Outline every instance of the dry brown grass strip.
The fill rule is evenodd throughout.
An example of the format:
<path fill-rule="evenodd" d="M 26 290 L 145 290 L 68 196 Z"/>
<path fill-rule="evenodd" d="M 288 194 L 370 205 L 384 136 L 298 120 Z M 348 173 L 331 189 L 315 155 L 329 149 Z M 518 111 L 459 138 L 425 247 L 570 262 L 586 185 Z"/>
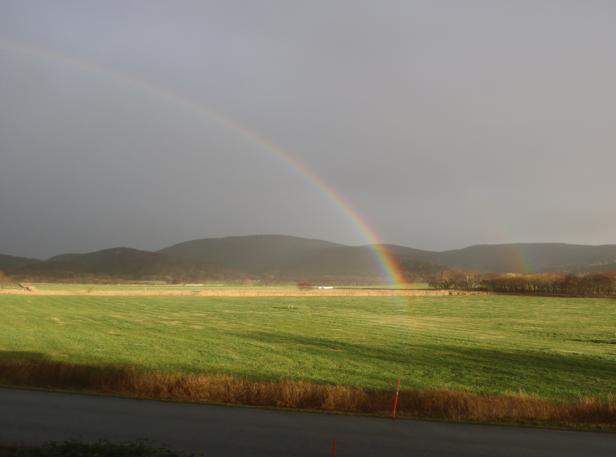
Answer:
<path fill-rule="evenodd" d="M 187 401 L 199 401 L 232 404 L 359 413 L 389 414 L 392 404 L 392 392 L 359 389 L 352 387 L 320 384 L 298 381 L 262 382 L 221 375 L 148 372 L 131 368 L 86 366 L 39 360 L 0 360 L 0 382 L 6 385 L 25 386 L 92 392 L 146 398 Z M 588 426 L 616 430 L 616 396 L 605 399 L 587 398 L 568 403 L 559 403 L 519 395 L 491 395 L 441 390 L 421 391 L 401 391 L 399 402 L 399 415 L 406 416 L 435 418 L 458 421 L 525 423 L 546 424 L 575 427 Z"/>
<path fill-rule="evenodd" d="M 224 289 L 186 290 L 162 290 L 158 289 L 144 290 L 50 290 L 39 289 L 31 291 L 16 289 L 0 289 L 0 295 L 54 296 L 132 296 L 136 297 L 151 296 L 186 296 L 209 297 L 376 297 L 442 296 L 457 295 L 486 295 L 490 293 L 479 291 L 438 290 L 404 289 L 341 289 L 328 290 L 291 290 L 263 289 Z"/>

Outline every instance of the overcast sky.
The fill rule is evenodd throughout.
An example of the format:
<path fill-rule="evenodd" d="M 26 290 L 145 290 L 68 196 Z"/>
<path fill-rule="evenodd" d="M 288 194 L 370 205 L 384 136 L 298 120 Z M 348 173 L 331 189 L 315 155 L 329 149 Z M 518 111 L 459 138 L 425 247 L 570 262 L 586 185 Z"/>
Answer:
<path fill-rule="evenodd" d="M 238 126 L 277 144 L 345 197 L 386 242 L 439 250 L 481 243 L 528 241 L 556 241 L 599 244 L 616 243 L 616 2 L 595 0 L 438 1 L 341 0 L 97 1 L 0 0 L 0 253 L 41 257 L 118 246 L 154 249 L 193 238 L 264 233 L 283 233 L 349 243 L 366 242 L 333 200 L 308 177 L 242 132 L 177 100 L 184 99 L 225 116 Z"/>

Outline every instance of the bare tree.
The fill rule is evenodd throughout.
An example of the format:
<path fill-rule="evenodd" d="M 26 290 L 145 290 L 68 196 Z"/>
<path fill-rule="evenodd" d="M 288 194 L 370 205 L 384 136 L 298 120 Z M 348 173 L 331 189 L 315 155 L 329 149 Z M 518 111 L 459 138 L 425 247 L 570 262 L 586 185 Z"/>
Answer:
<path fill-rule="evenodd" d="M 0 271 L 0 288 L 2 288 L 7 284 L 9 283 L 9 277 L 7 274 L 2 271 Z"/>

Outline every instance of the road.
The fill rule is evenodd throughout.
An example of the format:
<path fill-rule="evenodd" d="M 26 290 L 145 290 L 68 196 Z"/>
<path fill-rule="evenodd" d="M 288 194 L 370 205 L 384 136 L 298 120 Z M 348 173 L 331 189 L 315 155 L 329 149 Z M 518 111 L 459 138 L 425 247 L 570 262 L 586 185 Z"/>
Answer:
<path fill-rule="evenodd" d="M 616 456 L 616 434 L 590 433 L 403 420 L 304 413 L 245 408 L 199 405 L 8 389 L 0 389 L 0 444 L 36 444 L 48 441 L 76 438 L 88 440 L 98 439 L 121 440 L 147 439 L 176 449 L 202 453 L 207 457 L 259 457 L 294 456 L 303 457 L 330 456 L 332 437 L 336 436 L 338 457 L 389 456 L 529 457 Z"/>

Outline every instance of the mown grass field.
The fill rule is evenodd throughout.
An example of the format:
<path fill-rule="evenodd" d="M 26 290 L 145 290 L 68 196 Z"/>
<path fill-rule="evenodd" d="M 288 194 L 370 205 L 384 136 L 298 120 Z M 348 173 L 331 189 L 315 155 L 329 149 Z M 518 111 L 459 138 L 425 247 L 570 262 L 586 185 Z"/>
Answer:
<path fill-rule="evenodd" d="M 383 297 L 332 298 L 328 297 L 282 298 L 25 296 L 7 295 L 0 297 L 0 358 L 48 359 L 79 364 L 122 365 L 173 372 L 226 374 L 256 380 L 300 380 L 390 390 L 399 376 L 405 389 L 446 389 L 485 393 L 521 393 L 551 400 L 572 400 L 582 396 L 606 397 L 616 392 L 616 300 L 495 296 L 473 296 L 389 298 Z"/>

